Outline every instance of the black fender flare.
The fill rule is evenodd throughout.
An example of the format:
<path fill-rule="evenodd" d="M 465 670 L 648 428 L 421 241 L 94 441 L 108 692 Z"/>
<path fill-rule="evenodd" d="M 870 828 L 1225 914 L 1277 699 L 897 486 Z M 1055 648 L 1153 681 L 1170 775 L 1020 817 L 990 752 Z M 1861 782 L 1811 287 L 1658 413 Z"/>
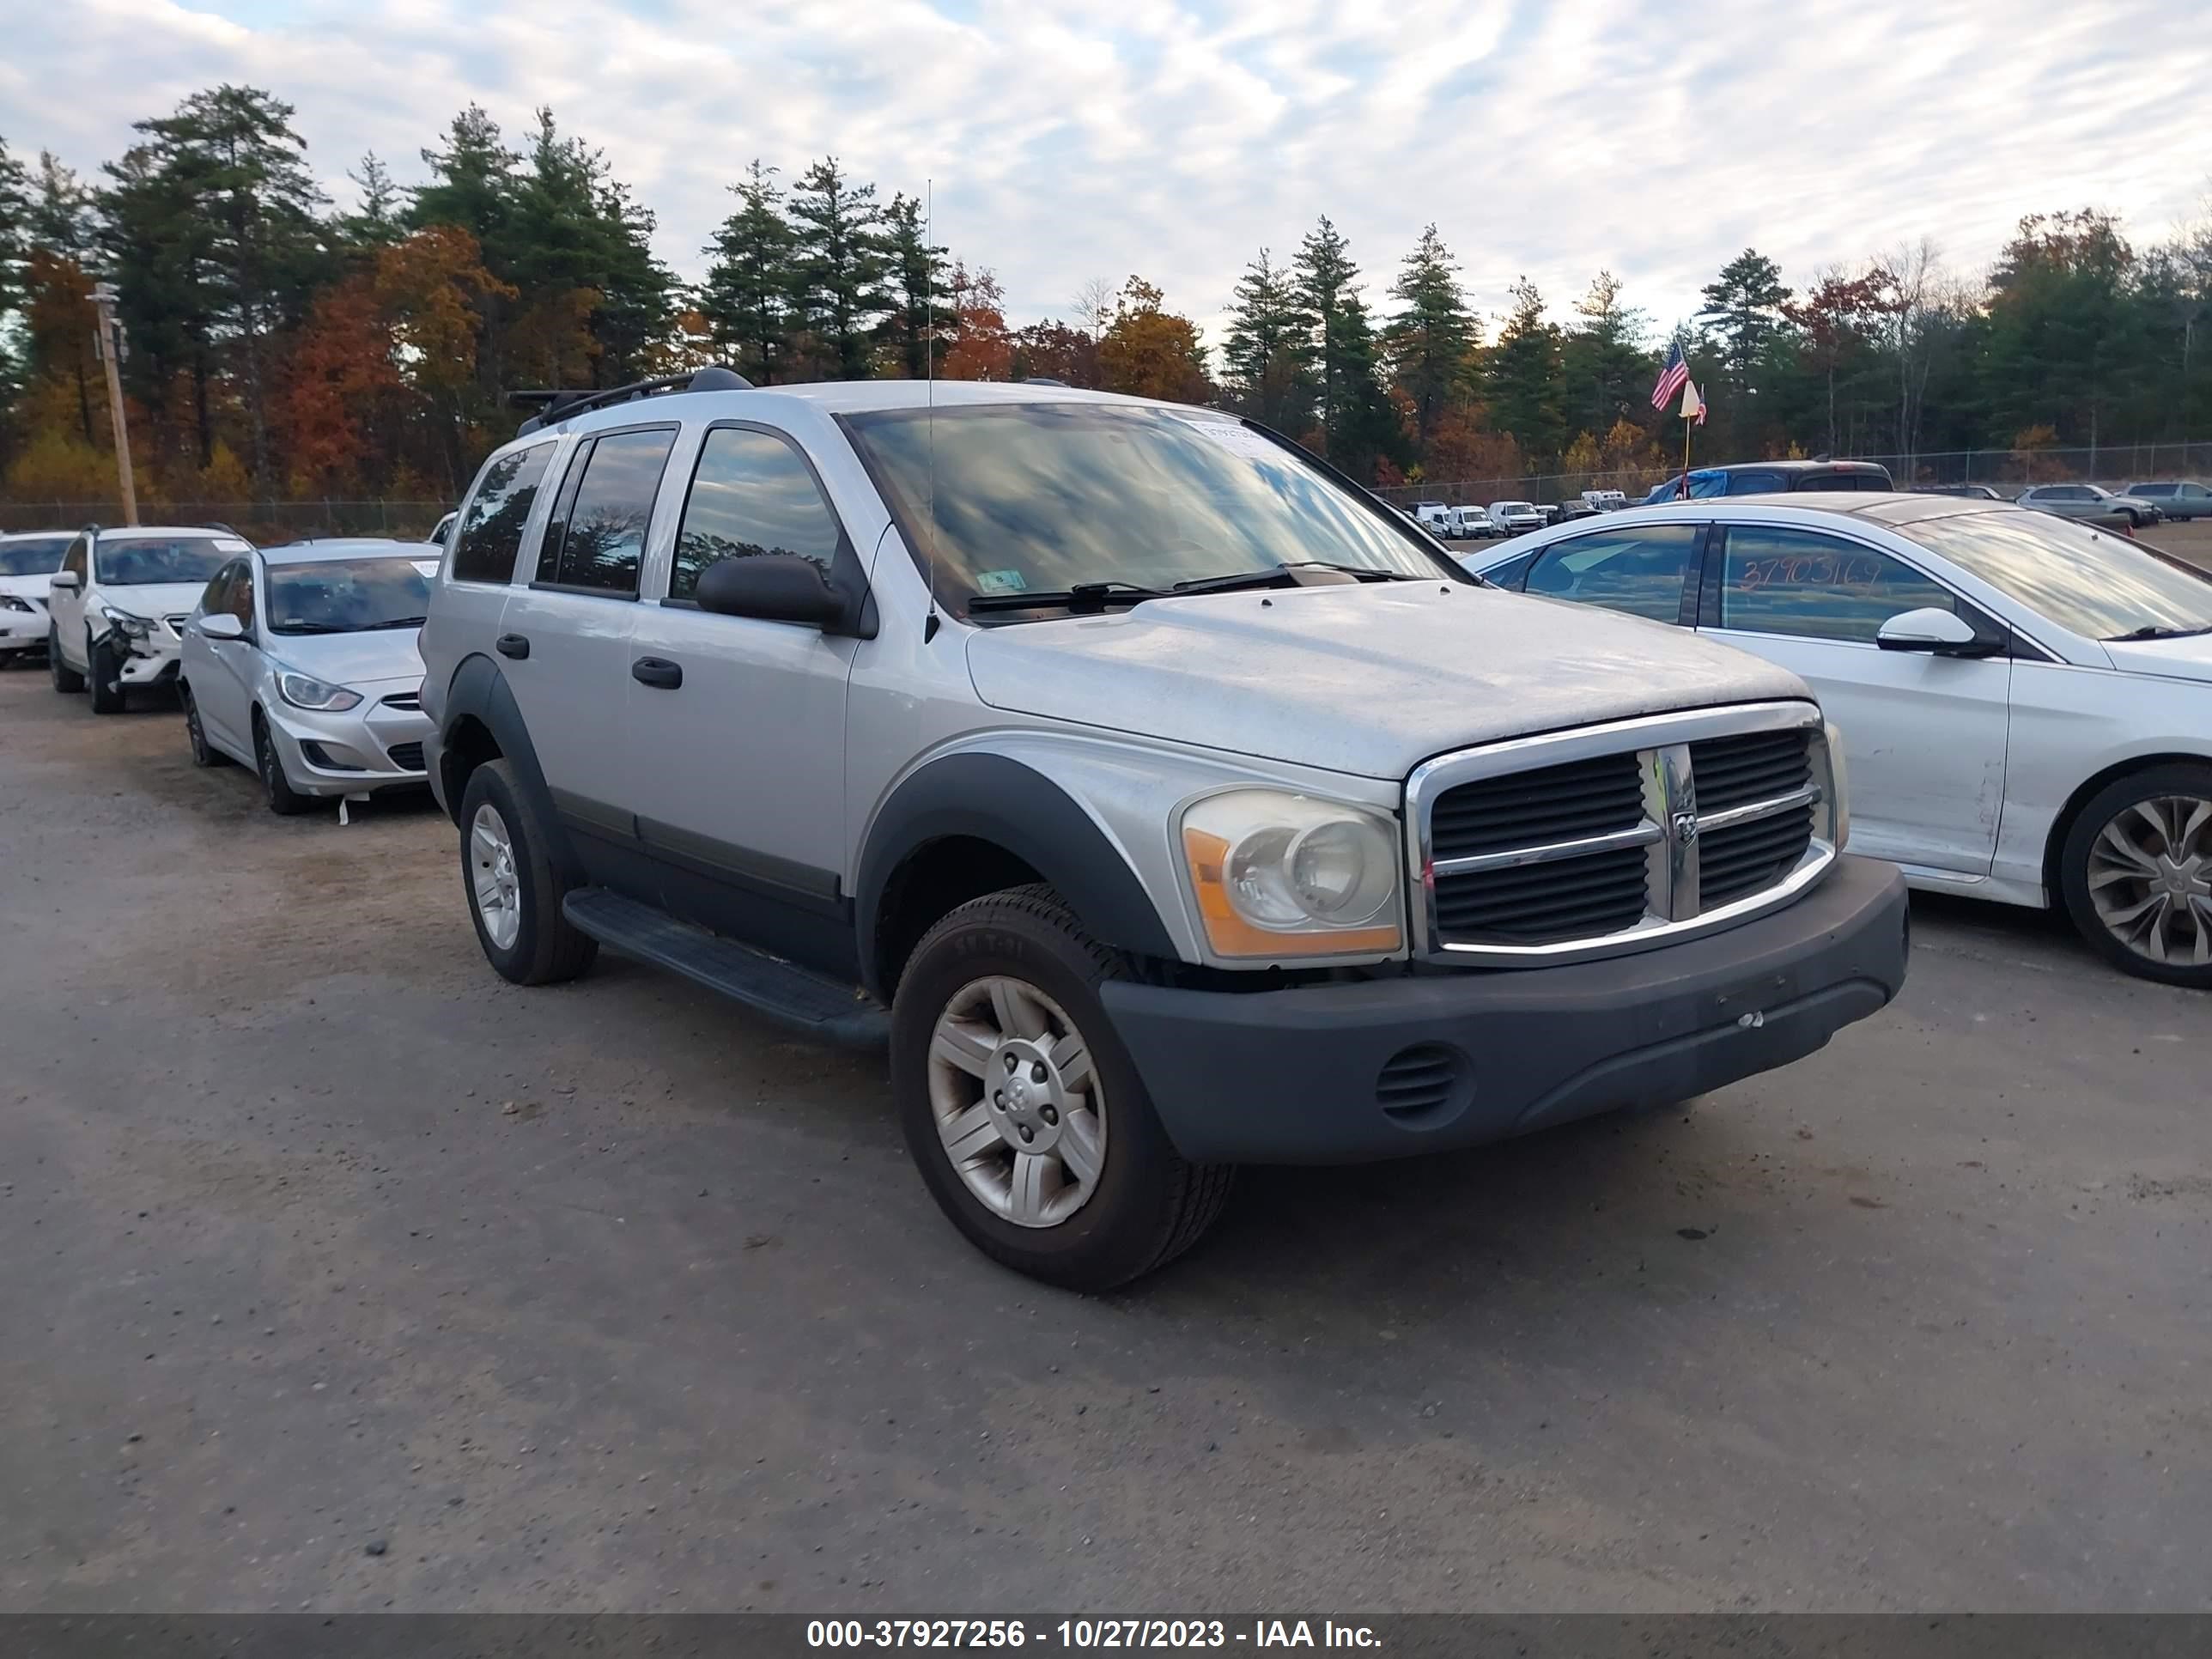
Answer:
<path fill-rule="evenodd" d="M 1174 960 L 1178 955 L 1152 895 L 1096 823 L 1059 784 L 1021 762 L 1002 755 L 963 751 L 927 763 L 896 787 L 869 828 L 859 862 L 855 909 L 861 963 L 872 992 L 881 997 L 887 988 L 878 983 L 878 944 L 884 905 L 893 876 L 911 854 L 935 841 L 963 836 L 991 843 L 1018 857 L 1054 887 L 1103 944 L 1149 957 Z"/>
<path fill-rule="evenodd" d="M 518 786 L 554 840 L 549 854 L 568 883 L 580 882 L 582 872 L 561 821 L 519 705 L 497 665 L 489 657 L 477 653 L 463 659 L 450 679 L 441 722 L 441 767 L 450 765 L 453 732 L 464 718 L 473 718 L 489 732 L 505 759 L 512 765 Z M 450 811 L 458 826 L 462 809 L 461 795 L 449 775 L 444 779 Z"/>

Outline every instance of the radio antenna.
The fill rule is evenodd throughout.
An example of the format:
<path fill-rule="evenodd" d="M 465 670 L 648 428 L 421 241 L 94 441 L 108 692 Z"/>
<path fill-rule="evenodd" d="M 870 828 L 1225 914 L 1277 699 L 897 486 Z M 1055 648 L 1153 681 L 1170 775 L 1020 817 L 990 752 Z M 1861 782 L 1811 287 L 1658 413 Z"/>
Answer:
<path fill-rule="evenodd" d="M 933 641 L 942 625 L 934 593 L 934 576 L 937 562 L 937 523 L 934 498 L 933 355 L 935 322 L 933 289 L 933 179 L 926 180 L 924 247 L 925 319 L 924 323 L 927 447 L 927 507 L 928 546 L 925 553 L 926 581 L 928 592 L 928 605 L 924 628 L 924 643 Z"/>

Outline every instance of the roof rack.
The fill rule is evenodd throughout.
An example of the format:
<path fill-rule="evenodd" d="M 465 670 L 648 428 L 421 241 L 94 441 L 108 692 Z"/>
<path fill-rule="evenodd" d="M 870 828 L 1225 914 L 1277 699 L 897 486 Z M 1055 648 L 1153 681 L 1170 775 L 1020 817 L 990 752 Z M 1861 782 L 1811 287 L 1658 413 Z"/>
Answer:
<path fill-rule="evenodd" d="M 555 426 L 576 415 L 629 401 L 674 392 L 702 392 L 750 389 L 752 383 L 732 369 L 716 364 L 684 374 L 643 380 L 612 388 L 520 390 L 508 393 L 509 407 L 538 410 L 520 425 L 518 437 Z"/>

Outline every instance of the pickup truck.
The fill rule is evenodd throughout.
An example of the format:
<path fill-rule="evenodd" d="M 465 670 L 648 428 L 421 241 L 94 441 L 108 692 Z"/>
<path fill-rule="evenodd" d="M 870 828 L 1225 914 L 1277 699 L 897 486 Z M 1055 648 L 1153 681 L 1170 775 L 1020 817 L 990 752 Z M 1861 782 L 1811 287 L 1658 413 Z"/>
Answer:
<path fill-rule="evenodd" d="M 1279 434 L 1216 411 L 1045 386 L 882 380 L 760 388 L 712 368 L 667 382 L 542 398 L 539 413 L 484 464 L 447 545 L 421 635 L 429 776 L 455 824 L 462 893 L 490 968 L 522 985 L 575 978 L 605 946 L 676 972 L 823 1041 L 885 1044 L 896 1113 L 922 1181 L 952 1224 L 998 1261 L 1057 1285 L 1099 1291 L 1158 1267 L 1194 1243 L 1224 1205 L 1237 1164 L 1382 1159 L 1475 1145 L 1636 1103 L 1675 1102 L 1806 1055 L 1893 997 L 1906 971 L 1905 892 L 1895 867 L 1850 856 L 1840 744 L 1800 678 L 1685 631 L 1508 593 L 1473 577 L 1377 498 Z"/>

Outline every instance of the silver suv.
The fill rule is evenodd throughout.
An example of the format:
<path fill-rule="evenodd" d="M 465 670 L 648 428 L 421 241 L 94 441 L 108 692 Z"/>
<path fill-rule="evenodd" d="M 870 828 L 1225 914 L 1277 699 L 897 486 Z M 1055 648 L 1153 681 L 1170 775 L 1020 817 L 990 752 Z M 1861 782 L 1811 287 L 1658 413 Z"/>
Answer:
<path fill-rule="evenodd" d="M 538 984 L 582 973 L 601 945 L 666 967 L 825 1037 L 887 1042 L 896 1111 L 925 1182 L 954 1224 L 993 1257 L 1046 1280 L 1099 1290 L 1154 1268 L 1191 1244 L 1219 1210 L 1237 1163 L 1358 1161 L 1475 1144 L 1631 1103 L 1677 1100 L 1802 1056 L 1894 995 L 1906 967 L 1905 889 L 1893 867 L 1849 857 L 1838 744 L 1795 676 L 1675 629 L 1508 594 L 1471 579 L 1404 517 L 1264 428 L 1211 411 L 1052 386 L 868 382 L 755 389 L 712 369 L 692 383 L 560 397 L 486 463 L 461 510 L 421 635 L 431 780 L 458 826 L 464 887 L 485 956 L 509 980 Z"/>

